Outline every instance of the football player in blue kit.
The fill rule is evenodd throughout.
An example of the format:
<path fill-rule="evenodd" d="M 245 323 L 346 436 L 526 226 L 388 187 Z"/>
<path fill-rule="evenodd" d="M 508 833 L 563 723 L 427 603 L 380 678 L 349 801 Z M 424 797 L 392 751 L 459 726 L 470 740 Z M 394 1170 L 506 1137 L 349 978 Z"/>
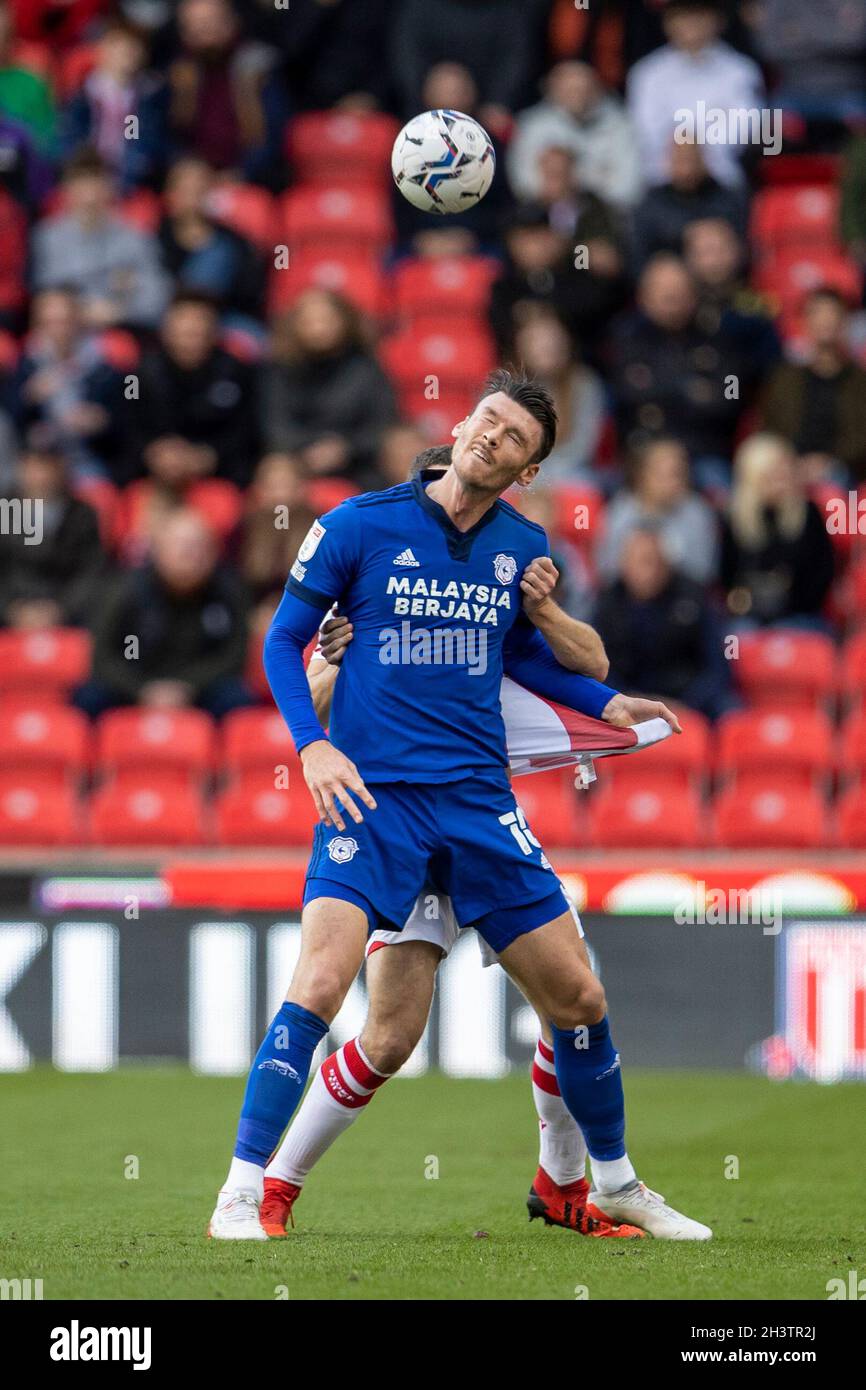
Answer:
<path fill-rule="evenodd" d="M 473 927 L 550 1022 L 556 1078 L 562 1098 L 584 1135 L 593 1165 L 594 1201 L 610 1220 L 643 1225 L 655 1196 L 639 1182 L 626 1152 L 621 1062 L 612 1043 L 602 986 L 587 964 L 562 887 L 517 806 L 510 784 L 500 699 L 502 676 L 529 676 L 532 689 L 554 701 L 562 695 L 562 679 L 584 682 L 583 712 L 599 718 L 617 692 L 597 681 L 565 672 L 521 610 L 521 577 L 534 561 L 549 554 L 545 533 L 501 498 L 509 486 L 531 484 L 555 441 L 556 417 L 550 395 L 525 378 L 502 371 L 493 374 L 472 414 L 456 428 L 451 467 L 438 479 L 413 481 L 346 501 L 313 525 L 299 552 L 265 644 L 265 666 L 275 698 L 292 734 L 319 816 L 305 885 L 301 953 L 288 994 L 254 1060 L 243 1103 L 232 1165 L 211 1220 L 210 1234 L 225 1239 L 264 1239 L 258 1216 L 265 1166 L 301 1097 L 313 1054 L 362 964 L 369 931 L 401 929 L 428 877 L 450 897 L 460 927 Z M 304 670 L 303 651 L 334 601 L 354 628 L 334 695 L 329 739 L 317 718 Z M 706 1238 L 712 1233 L 702 1227 L 682 1238 Z"/>

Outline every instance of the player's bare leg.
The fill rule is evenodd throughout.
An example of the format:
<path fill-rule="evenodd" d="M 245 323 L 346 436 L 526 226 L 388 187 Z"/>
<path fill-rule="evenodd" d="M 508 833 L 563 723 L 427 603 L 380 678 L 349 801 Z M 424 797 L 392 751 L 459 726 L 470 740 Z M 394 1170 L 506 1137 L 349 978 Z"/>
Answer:
<path fill-rule="evenodd" d="M 282 1237 L 307 1175 L 335 1140 L 353 1124 L 375 1095 L 380 1085 L 404 1065 L 422 1037 L 432 1001 L 436 972 L 443 954 L 441 948 L 430 942 L 409 940 L 371 952 L 367 962 L 369 1013 L 362 1034 L 328 1057 L 315 1075 L 295 1119 L 266 1169 L 260 1223 L 269 1236 Z"/>
<path fill-rule="evenodd" d="M 367 915 L 358 905 L 339 899 L 321 897 L 308 904 L 302 915 L 302 950 L 286 999 L 270 1026 L 254 1060 L 244 1096 L 233 1159 L 210 1222 L 207 1233 L 217 1239 L 266 1240 L 258 1215 L 264 1188 L 264 1169 L 302 1096 L 316 1046 L 328 1030 L 362 964 L 368 924 Z"/>
<path fill-rule="evenodd" d="M 501 952 L 501 962 L 550 1025 L 557 1078 L 562 1097 L 585 1136 L 593 1167 L 594 1190 L 590 1195 L 590 1208 L 608 1219 L 639 1226 L 657 1237 L 680 1240 L 709 1239 L 711 1229 L 686 1217 L 664 1203 L 662 1198 L 638 1181 L 626 1152 L 624 1138 L 624 1104 L 619 1057 L 611 1042 L 603 987 L 591 969 L 586 952 L 578 949 L 571 913 L 564 913 L 552 921 L 518 937 Z"/>

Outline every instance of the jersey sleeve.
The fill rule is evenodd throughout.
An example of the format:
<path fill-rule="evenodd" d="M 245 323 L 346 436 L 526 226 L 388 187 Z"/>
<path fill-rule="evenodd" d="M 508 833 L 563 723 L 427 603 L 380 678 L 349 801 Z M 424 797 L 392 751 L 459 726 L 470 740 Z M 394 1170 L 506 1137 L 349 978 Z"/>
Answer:
<path fill-rule="evenodd" d="M 319 610 L 327 610 L 344 592 L 356 573 L 360 558 L 360 520 L 357 508 L 346 502 L 314 522 L 301 545 L 287 580 L 286 591 Z"/>
<path fill-rule="evenodd" d="M 503 651 L 504 674 L 531 692 L 598 719 L 609 701 L 619 692 L 601 682 L 568 670 L 560 664 L 544 638 L 522 613 L 505 639 Z"/>
<path fill-rule="evenodd" d="M 290 731 L 298 753 L 308 744 L 328 737 L 318 719 L 306 676 L 303 658 L 305 648 L 319 625 L 319 609 L 306 599 L 301 600 L 287 589 L 273 619 L 265 639 L 263 654 L 263 664 L 274 699 Z"/>

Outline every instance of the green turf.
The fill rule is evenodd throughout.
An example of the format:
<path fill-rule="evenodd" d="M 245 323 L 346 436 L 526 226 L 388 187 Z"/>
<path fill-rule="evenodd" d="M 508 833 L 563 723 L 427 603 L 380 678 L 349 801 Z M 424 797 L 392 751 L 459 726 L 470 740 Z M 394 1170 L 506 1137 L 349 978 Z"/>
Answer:
<path fill-rule="evenodd" d="M 438 1076 L 393 1082 L 316 1170 L 297 1209 L 297 1229 L 287 1240 L 237 1246 L 204 1240 L 207 1219 L 228 1159 L 242 1082 L 194 1077 L 184 1070 L 131 1068 L 104 1076 L 65 1076 L 46 1069 L 0 1079 L 0 1166 L 0 1278 L 43 1278 L 44 1298 L 275 1299 L 407 1299 L 574 1299 L 581 1285 L 592 1299 L 827 1298 L 826 1281 L 856 1267 L 866 1276 L 866 1229 L 862 1185 L 866 1132 L 866 1095 L 862 1087 L 775 1084 L 748 1075 L 630 1071 L 627 1080 L 631 1151 L 641 1175 L 677 1205 L 715 1227 L 716 1239 L 708 1244 L 598 1241 L 528 1222 L 523 1201 L 536 1164 L 534 1117 L 527 1079 L 518 1075 L 499 1082 L 457 1081 Z M 739 1159 L 739 1179 L 725 1179 L 729 1155 Z M 138 1179 L 123 1176 L 130 1155 L 138 1159 Z M 431 1156 L 438 1160 L 439 1178 L 424 1178 Z"/>

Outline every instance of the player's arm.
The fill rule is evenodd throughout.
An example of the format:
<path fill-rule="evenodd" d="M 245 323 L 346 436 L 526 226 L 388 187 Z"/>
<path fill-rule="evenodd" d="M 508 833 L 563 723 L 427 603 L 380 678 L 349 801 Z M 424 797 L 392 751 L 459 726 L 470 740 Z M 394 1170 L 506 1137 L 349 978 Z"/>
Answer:
<path fill-rule="evenodd" d="M 542 635 L 521 615 L 506 639 L 503 656 L 505 674 L 531 692 L 617 727 L 629 727 L 644 720 L 656 717 L 664 718 L 675 732 L 680 733 L 681 727 L 674 713 L 661 702 L 637 697 L 626 696 L 599 681 L 568 670 L 558 661 Z"/>
<path fill-rule="evenodd" d="M 521 585 L 524 612 L 545 639 L 559 662 L 568 669 L 601 681 L 607 679 L 609 663 L 601 637 L 589 624 L 570 617 L 551 596 L 560 575 L 549 556 L 533 560 L 523 573 Z"/>
<path fill-rule="evenodd" d="M 356 518 L 344 514 L 345 504 L 315 524 L 292 567 L 287 586 L 265 640 L 263 658 L 265 671 L 276 703 L 289 728 L 302 762 L 305 778 L 320 817 L 342 831 L 345 827 L 340 805 L 357 824 L 364 819 L 350 792 L 371 809 L 377 804 L 364 785 L 353 762 L 330 743 L 318 717 L 303 663 L 303 654 L 325 612 L 350 580 L 356 559 L 352 543 Z"/>
<path fill-rule="evenodd" d="M 336 612 L 321 625 L 319 643 L 307 667 L 307 678 L 317 716 L 323 726 L 328 724 L 335 685 L 344 653 L 352 639 L 353 627 L 348 618 Z"/>

